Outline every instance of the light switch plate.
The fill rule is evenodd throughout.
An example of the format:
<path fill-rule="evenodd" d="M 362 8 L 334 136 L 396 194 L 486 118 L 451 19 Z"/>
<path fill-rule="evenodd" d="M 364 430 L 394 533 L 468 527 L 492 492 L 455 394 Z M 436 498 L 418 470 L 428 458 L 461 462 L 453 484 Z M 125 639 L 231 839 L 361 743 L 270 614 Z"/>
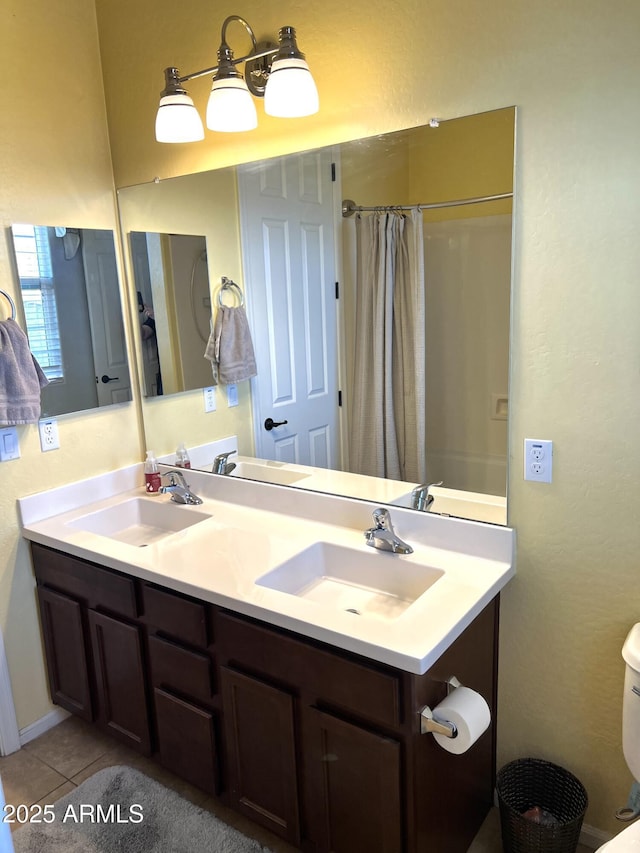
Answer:
<path fill-rule="evenodd" d="M 0 430 L 0 461 L 9 461 L 15 459 L 20 458 L 20 451 L 17 431 L 15 427 L 11 427 Z"/>

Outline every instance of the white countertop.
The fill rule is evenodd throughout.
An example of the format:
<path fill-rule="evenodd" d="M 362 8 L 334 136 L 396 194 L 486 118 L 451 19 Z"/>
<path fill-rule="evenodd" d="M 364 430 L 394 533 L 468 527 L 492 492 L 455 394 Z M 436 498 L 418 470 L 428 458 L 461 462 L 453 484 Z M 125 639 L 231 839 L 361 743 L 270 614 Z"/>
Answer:
<path fill-rule="evenodd" d="M 377 551 L 366 546 L 362 532 L 372 525 L 371 513 L 376 503 L 297 490 L 281 486 L 207 474 L 199 471 L 186 472 L 192 490 L 203 499 L 203 505 L 191 507 L 171 503 L 168 495 L 158 495 L 147 499 L 167 503 L 175 513 L 207 513 L 210 518 L 141 548 L 72 526 L 84 514 L 110 507 L 134 497 L 145 497 L 141 464 L 18 500 L 25 538 L 213 603 L 349 651 L 420 675 L 428 669 L 514 575 L 514 531 L 505 527 L 432 515 L 392 506 L 391 515 L 397 534 L 412 545 L 415 553 L 406 556 Z M 405 560 L 441 570 L 444 575 L 396 619 L 389 621 L 350 613 L 254 583 L 260 577 L 310 545 L 322 541 L 362 550 L 387 564 L 391 573 Z"/>

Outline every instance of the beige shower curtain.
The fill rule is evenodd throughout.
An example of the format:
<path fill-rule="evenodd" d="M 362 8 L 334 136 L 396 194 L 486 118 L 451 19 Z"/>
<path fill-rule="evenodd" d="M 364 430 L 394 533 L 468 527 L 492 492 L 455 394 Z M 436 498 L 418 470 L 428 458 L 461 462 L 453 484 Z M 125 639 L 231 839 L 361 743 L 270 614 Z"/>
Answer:
<path fill-rule="evenodd" d="M 350 469 L 358 473 L 413 482 L 426 482 L 425 413 L 425 297 L 423 225 L 421 211 L 413 210 L 407 215 L 392 211 L 356 216 L 356 248 L 355 338 L 354 379 L 349 433 Z"/>

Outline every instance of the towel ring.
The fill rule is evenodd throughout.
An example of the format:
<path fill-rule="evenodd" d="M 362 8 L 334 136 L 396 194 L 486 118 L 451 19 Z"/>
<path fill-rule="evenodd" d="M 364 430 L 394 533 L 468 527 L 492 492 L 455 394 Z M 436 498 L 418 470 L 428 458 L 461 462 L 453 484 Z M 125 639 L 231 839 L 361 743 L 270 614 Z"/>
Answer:
<path fill-rule="evenodd" d="M 11 310 L 11 319 L 15 320 L 16 316 L 16 306 L 14 301 L 10 295 L 4 290 L 0 289 L 0 295 L 4 296 L 8 302 L 10 306 Z"/>
<path fill-rule="evenodd" d="M 231 290 L 239 301 L 240 308 L 244 306 L 244 295 L 242 290 L 237 283 L 223 275 L 222 280 L 222 285 L 218 294 L 218 304 L 220 307 L 224 307 L 223 296 L 224 291 Z"/>

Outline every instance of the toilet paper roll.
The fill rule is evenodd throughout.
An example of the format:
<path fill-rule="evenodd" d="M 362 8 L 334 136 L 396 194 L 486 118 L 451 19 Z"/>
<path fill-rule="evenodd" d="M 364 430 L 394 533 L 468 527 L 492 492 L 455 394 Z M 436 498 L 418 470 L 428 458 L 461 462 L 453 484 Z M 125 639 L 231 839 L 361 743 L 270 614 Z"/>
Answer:
<path fill-rule="evenodd" d="M 487 729 L 491 721 L 490 709 L 484 698 L 477 692 L 464 686 L 456 688 L 440 703 L 433 709 L 433 716 L 437 719 L 453 723 L 457 729 L 457 736 L 453 739 L 440 734 L 433 734 L 434 738 L 441 747 L 450 753 L 461 754 L 467 751 Z"/>

